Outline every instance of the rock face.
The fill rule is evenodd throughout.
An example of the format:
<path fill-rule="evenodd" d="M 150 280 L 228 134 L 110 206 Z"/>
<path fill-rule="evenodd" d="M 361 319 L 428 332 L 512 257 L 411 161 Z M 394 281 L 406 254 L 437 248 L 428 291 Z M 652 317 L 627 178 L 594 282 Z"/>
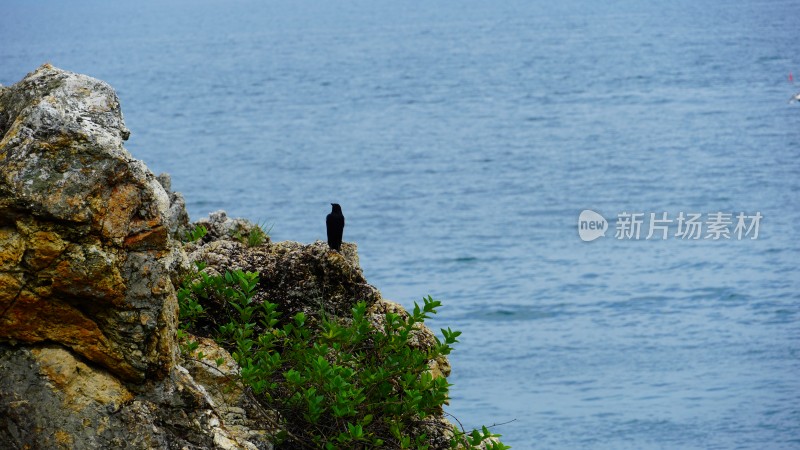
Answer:
<path fill-rule="evenodd" d="M 0 345 L 0 434 L 0 448 L 7 449 L 199 449 L 256 449 L 256 445 L 240 440 L 226 429 L 205 390 L 194 382 L 185 369 L 177 368 L 161 383 L 150 385 L 146 391 L 135 394 L 133 388 L 106 371 L 96 369 L 67 349 L 52 345 L 29 347 Z"/>
<path fill-rule="evenodd" d="M 116 94 L 106 83 L 45 65 L 18 83 L 0 92 L 0 247 L 0 337 L 27 343 L 56 342 L 128 381 L 142 381 L 147 377 L 165 377 L 177 355 L 172 334 L 176 319 L 176 300 L 167 272 L 175 256 L 168 234 L 169 197 L 153 175 L 121 146 L 127 135 Z"/>
<path fill-rule="evenodd" d="M 220 407 L 179 363 L 176 337 L 177 303 L 171 277 L 186 255 L 172 236 L 187 220 L 180 195 L 168 194 L 154 175 L 122 147 L 128 136 L 115 92 L 104 82 L 44 65 L 13 86 L 0 88 L 0 448 L 132 448 L 136 449 L 173 448 L 270 448 L 247 441 L 253 432 L 227 428 Z"/>

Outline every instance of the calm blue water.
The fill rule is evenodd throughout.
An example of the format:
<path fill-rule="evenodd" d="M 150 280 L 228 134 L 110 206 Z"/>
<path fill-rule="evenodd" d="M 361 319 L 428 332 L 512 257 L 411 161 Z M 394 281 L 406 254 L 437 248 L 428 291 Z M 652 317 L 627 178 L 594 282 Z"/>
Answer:
<path fill-rule="evenodd" d="M 594 1 L 312 1 L 72 2 L 4 0 L 0 20 L 0 83 L 11 84 L 45 61 L 108 81 L 118 90 L 132 136 L 126 147 L 156 172 L 169 171 L 195 219 L 217 209 L 273 225 L 273 238 L 308 242 L 325 237 L 324 218 L 332 201 L 341 203 L 348 221 L 344 239 L 358 243 L 365 275 L 388 297 L 409 306 L 428 293 L 446 302 L 432 327 L 450 326 L 465 332 L 454 354 L 452 413 L 467 426 L 513 421 L 494 429 L 517 449 L 800 449 L 800 114 L 800 106 L 786 101 L 800 86 L 788 83 L 789 72 L 800 78 L 800 3 L 793 1 L 621 1 L 608 5 Z M 614 218 L 622 212 L 762 213 L 757 240 L 644 240 L 614 240 Z M 606 237 L 587 244 L 578 238 L 577 216 L 585 208 L 602 213 L 611 223 Z"/>

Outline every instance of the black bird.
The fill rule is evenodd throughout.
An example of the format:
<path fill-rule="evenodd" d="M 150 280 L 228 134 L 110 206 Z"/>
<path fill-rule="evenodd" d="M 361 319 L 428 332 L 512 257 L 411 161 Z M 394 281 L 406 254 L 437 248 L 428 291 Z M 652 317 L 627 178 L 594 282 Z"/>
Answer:
<path fill-rule="evenodd" d="M 341 206 L 336 203 L 332 203 L 332 211 L 327 215 L 326 220 L 328 244 L 330 248 L 339 251 L 341 247 L 344 225 L 345 227 L 345 218 L 342 213 Z"/>

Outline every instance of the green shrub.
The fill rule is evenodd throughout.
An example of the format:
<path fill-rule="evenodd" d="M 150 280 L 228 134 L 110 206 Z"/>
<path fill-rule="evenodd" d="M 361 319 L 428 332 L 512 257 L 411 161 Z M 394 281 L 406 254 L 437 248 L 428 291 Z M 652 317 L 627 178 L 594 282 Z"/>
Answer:
<path fill-rule="evenodd" d="M 436 312 L 441 303 L 428 296 L 405 317 L 394 313 L 386 313 L 381 327 L 376 327 L 368 318 L 364 301 L 352 307 L 352 317 L 330 317 L 323 313 L 310 318 L 301 312 L 290 318 L 282 318 L 276 304 L 267 301 L 259 302 L 253 299 L 259 281 L 257 273 L 236 270 L 219 276 L 210 276 L 199 271 L 186 279 L 178 293 L 182 334 L 195 333 L 214 324 L 211 335 L 228 350 L 241 369 L 241 381 L 265 407 L 278 411 L 283 419 L 281 436 L 276 436 L 276 448 L 305 447 L 327 449 L 375 448 L 379 447 L 427 449 L 430 441 L 424 433 L 412 434 L 431 416 L 442 414 L 442 407 L 447 402 L 450 385 L 444 377 L 435 377 L 430 373 L 428 362 L 450 353 L 461 332 L 442 329 L 443 340 L 437 338 L 429 348 L 411 347 L 409 341 L 426 319 Z M 484 427 L 469 433 L 455 430 L 450 448 L 474 449 L 483 443 L 488 449 L 499 450 L 510 448 L 492 439 L 498 437 Z M 211 323 L 202 303 L 227 306 Z M 185 354 L 202 360 L 203 354 L 193 355 L 198 345 L 190 341 L 182 347 Z"/>

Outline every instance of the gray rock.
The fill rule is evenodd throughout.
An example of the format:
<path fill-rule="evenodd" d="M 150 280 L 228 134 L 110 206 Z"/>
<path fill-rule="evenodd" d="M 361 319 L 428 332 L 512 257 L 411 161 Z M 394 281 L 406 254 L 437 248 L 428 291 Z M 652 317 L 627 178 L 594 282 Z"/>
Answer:
<path fill-rule="evenodd" d="M 14 339 L 24 343 L 57 342 L 126 380 L 165 377 L 175 363 L 177 348 L 174 341 L 177 303 L 168 270 L 176 256 L 168 231 L 169 197 L 143 162 L 133 159 L 121 143 L 130 134 L 124 124 L 118 100 L 112 88 L 104 82 L 44 65 L 15 85 L 0 91 L 0 113 L 4 117 L 0 142 L 0 256 L 0 312 L 0 339 Z"/>
<path fill-rule="evenodd" d="M 197 385 L 185 369 L 174 370 L 164 379 L 148 385 L 148 389 L 136 394 L 126 385 L 103 369 L 85 363 L 71 352 L 59 346 L 18 347 L 0 344 L 0 415 L 0 448 L 69 449 L 108 449 L 117 448 L 140 449 L 272 449 L 263 438 L 259 447 L 239 437 L 254 434 L 247 429 L 228 430 L 211 399 L 203 388 Z"/>
<path fill-rule="evenodd" d="M 186 232 L 190 229 L 189 216 L 187 212 L 184 198 L 182 194 L 171 190 L 171 179 L 170 175 L 166 173 L 161 173 L 157 178 L 169 197 L 169 209 L 167 214 L 170 234 L 173 238 L 181 239 Z"/>
<path fill-rule="evenodd" d="M 121 144 L 129 136 L 115 91 L 104 82 L 44 65 L 15 85 L 0 89 L 0 448 L 267 449 L 272 447 L 263 439 L 256 445 L 246 439 L 254 434 L 240 424 L 229 430 L 219 409 L 230 406 L 216 401 L 207 393 L 222 386 L 202 386 L 178 363 L 177 301 L 171 277 L 186 264 L 186 255 L 172 235 L 187 221 L 180 196 L 167 192 L 143 163 L 133 158 Z"/>

